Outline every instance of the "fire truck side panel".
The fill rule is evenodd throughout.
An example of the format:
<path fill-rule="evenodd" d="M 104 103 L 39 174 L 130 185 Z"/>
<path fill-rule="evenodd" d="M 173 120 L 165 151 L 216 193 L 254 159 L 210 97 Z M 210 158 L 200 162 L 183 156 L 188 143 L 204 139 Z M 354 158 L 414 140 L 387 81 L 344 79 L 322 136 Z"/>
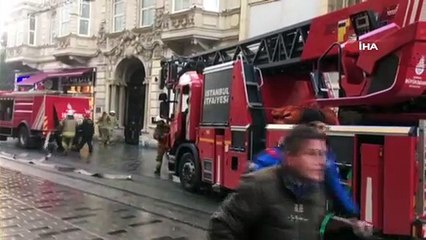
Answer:
<path fill-rule="evenodd" d="M 216 185 L 221 186 L 223 181 L 223 176 L 224 168 L 227 166 L 224 166 L 226 162 L 224 152 L 225 142 L 225 138 L 223 129 L 220 129 L 219 133 L 215 135 L 215 165 L 214 163 L 215 173 L 214 180 Z"/>
<path fill-rule="evenodd" d="M 240 61 L 236 61 L 234 64 L 232 76 L 231 96 L 230 101 L 230 113 L 229 124 L 232 128 L 232 126 L 246 126 L 251 123 L 251 119 L 250 114 L 248 109 L 246 93 L 246 86 L 244 85 L 243 70 L 242 65 Z"/>
<path fill-rule="evenodd" d="M 237 61 L 237 63 L 226 63 L 211 69 L 206 69 L 204 73 L 205 74 L 203 92 L 201 121 L 199 143 L 198 145 L 201 157 L 203 172 L 203 181 L 219 186 L 234 190 L 239 184 L 240 175 L 246 170 L 248 157 L 247 138 L 247 127 L 250 122 L 245 91 L 245 87 L 243 81 L 241 63 Z"/>
<path fill-rule="evenodd" d="M 0 136 L 2 136 L 1 140 L 6 140 L 5 137 L 10 136 L 13 134 L 13 119 L 14 121 L 13 114 L 15 107 L 16 109 L 16 104 L 14 98 L 2 97 L 0 95 Z"/>
<path fill-rule="evenodd" d="M 58 117 L 56 113 L 55 104 L 55 103 L 59 100 L 53 97 L 47 97 L 46 101 L 46 105 L 45 114 L 46 117 L 43 124 L 43 130 L 48 131 L 55 131 L 57 125 L 61 119 L 58 119 Z"/>
<path fill-rule="evenodd" d="M 201 111 L 198 109 L 201 109 L 202 103 L 201 101 L 203 92 L 203 78 L 201 74 L 199 75 L 194 72 L 192 72 L 190 92 L 189 105 L 189 123 L 187 127 L 188 135 L 186 139 L 191 142 L 195 142 L 197 137 L 196 130 L 199 127 L 200 123 Z"/>
<path fill-rule="evenodd" d="M 426 42 L 414 42 L 404 47 L 404 51 L 401 57 L 401 61 L 400 66 L 406 67 L 404 73 L 399 76 L 404 81 L 400 81 L 404 88 L 404 92 L 403 94 L 411 96 L 421 96 L 426 90 L 426 77 L 424 73 L 426 62 Z"/>
<path fill-rule="evenodd" d="M 383 189 L 384 193 L 383 210 L 384 214 L 383 230 L 385 234 L 410 235 L 411 228 L 410 224 L 414 221 L 415 200 L 416 152 L 416 145 L 417 141 L 416 137 L 392 136 L 385 136 L 384 155 L 384 182 Z M 366 153 L 362 151 L 361 155 Z"/>
<path fill-rule="evenodd" d="M 377 229 L 383 229 L 383 210 L 382 206 L 383 202 L 383 189 L 380 187 L 383 186 L 383 158 L 382 145 L 372 144 L 361 144 L 361 152 L 363 153 L 361 156 L 361 188 L 366 190 L 361 192 L 361 206 L 365 211 L 361 211 L 361 219 L 364 219 L 369 222 L 374 224 Z"/>
<path fill-rule="evenodd" d="M 198 142 L 199 156 L 201 163 L 202 173 L 201 177 L 203 181 L 212 184 L 214 180 L 214 176 L 213 173 L 216 168 L 216 163 L 217 161 L 215 152 L 216 146 L 215 136 L 216 134 L 215 128 L 207 127 L 200 127 Z"/>
<path fill-rule="evenodd" d="M 228 129 L 225 134 L 225 147 L 224 151 L 225 153 L 223 186 L 229 189 L 236 189 L 239 185 L 241 175 L 246 172 L 248 166 L 249 152 L 250 151 L 248 142 L 249 140 L 249 133 L 248 128 L 244 127 L 231 126 L 231 129 Z"/>
<path fill-rule="evenodd" d="M 46 113 L 47 121 L 46 130 L 55 130 L 57 125 L 61 120 L 65 118 L 68 110 L 74 111 L 74 117 L 80 121 L 84 118 L 84 114 L 91 111 L 90 107 L 90 103 L 88 98 L 80 97 L 75 97 L 53 96 L 48 96 L 46 101 Z"/>
<path fill-rule="evenodd" d="M 250 155 L 249 143 L 250 139 L 249 127 L 252 122 L 248 105 L 247 89 L 245 83 L 242 62 L 238 60 L 233 65 L 232 84 L 231 91 L 229 127 L 226 131 L 225 136 L 225 162 L 223 184 L 224 187 L 230 189 L 235 189 L 238 187 L 240 180 L 240 176 L 247 170 L 248 162 Z"/>
<path fill-rule="evenodd" d="M 15 107 L 13 117 L 13 126 L 17 131 L 19 126 L 23 121 L 27 124 L 28 124 L 29 129 L 31 126 L 31 121 L 32 115 L 34 111 L 35 106 L 35 97 L 14 97 L 15 103 Z"/>
<path fill-rule="evenodd" d="M 34 98 L 34 102 L 31 117 L 29 120 L 30 128 L 31 131 L 38 131 L 42 130 L 44 120 L 46 105 L 45 97 L 43 96 L 37 96 L 35 97 Z"/>

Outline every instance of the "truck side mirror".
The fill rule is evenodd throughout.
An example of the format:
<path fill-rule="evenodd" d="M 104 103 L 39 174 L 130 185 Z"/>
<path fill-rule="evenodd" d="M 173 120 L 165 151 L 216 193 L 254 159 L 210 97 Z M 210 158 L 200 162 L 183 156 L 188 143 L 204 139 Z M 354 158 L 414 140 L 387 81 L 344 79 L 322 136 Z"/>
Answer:
<path fill-rule="evenodd" d="M 169 103 L 167 101 L 164 101 L 160 102 L 160 117 L 164 119 L 168 119 L 169 117 Z"/>
<path fill-rule="evenodd" d="M 166 83 L 168 70 L 166 66 L 163 66 L 160 71 L 159 76 L 160 74 L 160 80 L 159 87 L 162 91 L 164 88 Z"/>
<path fill-rule="evenodd" d="M 173 64 L 170 65 L 170 78 L 173 82 L 173 83 L 177 82 L 178 78 L 178 65 L 173 63 Z"/>

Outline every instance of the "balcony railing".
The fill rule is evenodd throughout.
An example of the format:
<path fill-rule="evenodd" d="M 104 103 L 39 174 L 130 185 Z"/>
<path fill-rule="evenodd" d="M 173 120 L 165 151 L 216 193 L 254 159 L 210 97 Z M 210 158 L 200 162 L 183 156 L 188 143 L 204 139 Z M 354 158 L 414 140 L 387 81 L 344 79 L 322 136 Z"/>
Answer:
<path fill-rule="evenodd" d="M 197 38 L 213 40 L 219 40 L 234 36 L 238 36 L 239 26 L 239 21 L 240 9 L 238 8 L 232 9 L 218 13 L 219 12 L 213 12 L 205 11 L 200 8 L 193 7 L 185 11 L 181 11 L 176 13 L 171 13 L 167 12 L 162 15 L 162 40 L 168 40 L 179 39 L 196 36 Z M 158 13 L 156 18 L 160 17 Z"/>
<path fill-rule="evenodd" d="M 97 39 L 94 37 L 81 37 L 75 34 L 71 34 L 66 36 L 57 38 L 57 42 L 56 47 L 53 53 L 54 56 L 72 56 L 91 57 L 95 56 L 98 50 L 97 43 Z"/>

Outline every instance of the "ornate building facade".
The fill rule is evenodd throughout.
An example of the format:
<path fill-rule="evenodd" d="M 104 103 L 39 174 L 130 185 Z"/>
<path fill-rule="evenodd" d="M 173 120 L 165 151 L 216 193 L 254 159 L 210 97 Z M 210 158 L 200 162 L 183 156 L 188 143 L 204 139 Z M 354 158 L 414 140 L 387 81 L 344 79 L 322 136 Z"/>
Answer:
<path fill-rule="evenodd" d="M 69 79 L 77 77 L 71 91 L 82 91 L 77 83 L 83 82 L 83 75 L 78 76 L 83 68 L 91 70 L 89 76 L 95 76 L 91 83 L 90 93 L 93 98 L 94 110 L 98 117 L 103 111 L 116 110 L 121 127 L 130 121 L 139 122 L 145 131 L 152 130 L 151 118 L 158 116 L 159 73 L 161 59 L 173 55 L 189 55 L 238 41 L 240 6 L 240 0 L 18 0 L 7 23 L 8 35 L 7 39 L 6 62 L 16 70 L 16 81 L 33 77 L 39 72 L 61 71 L 60 78 Z M 72 71 L 77 68 L 80 72 Z"/>

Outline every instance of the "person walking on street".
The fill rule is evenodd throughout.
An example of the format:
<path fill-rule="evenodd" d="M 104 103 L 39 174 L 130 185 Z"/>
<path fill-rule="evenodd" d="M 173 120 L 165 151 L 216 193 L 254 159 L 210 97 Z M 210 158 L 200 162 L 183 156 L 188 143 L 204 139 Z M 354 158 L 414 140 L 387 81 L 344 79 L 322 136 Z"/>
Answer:
<path fill-rule="evenodd" d="M 81 125 L 82 133 L 82 139 L 80 145 L 78 149 L 81 150 L 84 146 L 87 142 L 87 144 L 89 148 L 89 153 L 92 153 L 93 151 L 93 143 L 94 127 L 94 123 L 92 119 L 90 118 L 90 114 L 86 112 L 85 117 Z"/>
<path fill-rule="evenodd" d="M 163 157 L 166 152 L 168 148 L 168 144 L 167 140 L 168 140 L 167 136 L 170 130 L 170 126 L 166 122 L 166 121 L 158 116 L 157 116 L 155 121 L 156 123 L 156 127 L 154 133 L 154 139 L 158 141 L 157 152 L 156 160 L 157 164 L 154 172 L 156 175 L 160 175 L 163 158 Z"/>
<path fill-rule="evenodd" d="M 114 137 L 114 129 L 117 128 L 118 128 L 118 122 L 115 111 L 113 110 L 112 109 L 109 113 L 108 119 L 107 122 L 108 136 L 108 140 L 105 142 L 108 144 L 110 144 Z"/>
<path fill-rule="evenodd" d="M 67 116 L 61 123 L 62 127 L 62 145 L 64 149 L 64 154 L 67 155 L 72 146 L 74 137 L 75 137 L 78 124 L 76 120 L 72 111 L 68 111 Z"/>
<path fill-rule="evenodd" d="M 105 134 L 107 127 L 106 129 L 107 124 L 107 120 L 108 116 L 107 112 L 103 112 L 101 117 L 97 120 L 96 124 L 98 125 L 99 137 L 103 142 L 107 141 L 104 139 L 106 138 Z"/>

